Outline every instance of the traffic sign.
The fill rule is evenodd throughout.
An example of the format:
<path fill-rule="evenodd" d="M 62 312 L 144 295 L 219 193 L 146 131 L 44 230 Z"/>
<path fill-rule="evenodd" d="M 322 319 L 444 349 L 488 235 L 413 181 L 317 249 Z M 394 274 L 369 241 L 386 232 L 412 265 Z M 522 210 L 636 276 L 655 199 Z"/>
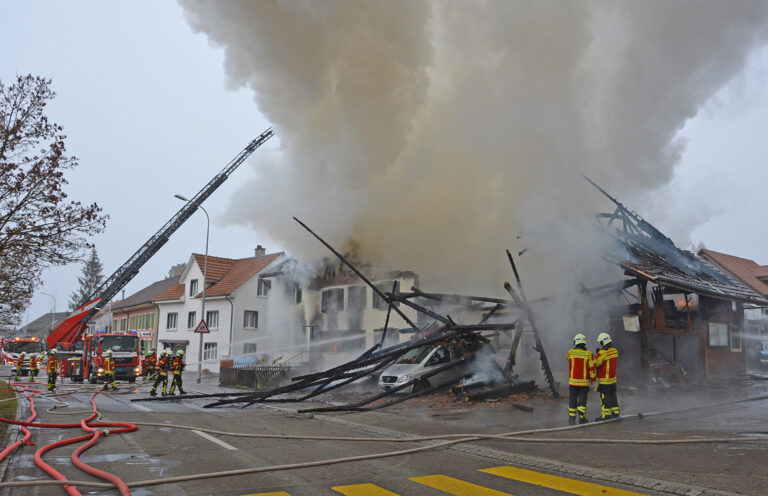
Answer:
<path fill-rule="evenodd" d="M 197 326 L 194 331 L 196 333 L 210 333 L 210 331 L 207 324 L 203 318 Z"/>

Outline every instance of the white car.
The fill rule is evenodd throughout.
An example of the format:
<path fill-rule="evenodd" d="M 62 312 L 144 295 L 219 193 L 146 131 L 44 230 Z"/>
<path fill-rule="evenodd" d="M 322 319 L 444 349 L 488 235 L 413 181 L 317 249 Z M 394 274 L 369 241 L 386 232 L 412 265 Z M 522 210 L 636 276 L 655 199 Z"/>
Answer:
<path fill-rule="evenodd" d="M 387 391 L 410 381 L 446 364 L 451 362 L 451 353 L 447 347 L 433 345 L 415 348 L 410 350 L 382 372 L 379 378 L 378 386 L 381 391 Z M 406 393 L 425 389 L 436 383 L 441 383 L 452 378 L 458 379 L 467 372 L 467 365 L 461 364 L 446 370 L 401 390 Z"/>

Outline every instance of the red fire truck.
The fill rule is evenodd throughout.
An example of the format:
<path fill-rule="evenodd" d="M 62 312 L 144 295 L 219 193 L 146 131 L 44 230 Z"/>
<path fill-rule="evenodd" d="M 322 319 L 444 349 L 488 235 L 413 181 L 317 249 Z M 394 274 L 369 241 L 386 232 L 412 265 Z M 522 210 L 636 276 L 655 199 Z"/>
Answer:
<path fill-rule="evenodd" d="M 115 364 L 115 379 L 135 382 L 136 378 L 141 375 L 141 368 L 139 348 L 139 338 L 135 331 L 120 334 L 108 333 L 104 331 L 97 331 L 94 335 L 85 335 L 83 349 L 81 374 L 77 379 L 82 382 L 86 377 L 91 384 L 95 384 L 104 377 L 104 358 L 106 350 L 112 350 L 112 354 Z M 76 380 L 75 375 L 72 380 Z"/>
<path fill-rule="evenodd" d="M 0 339 L 0 344 L 2 351 L 2 363 L 6 365 L 11 365 L 15 366 L 20 352 L 26 352 L 28 356 L 32 354 L 39 354 L 45 350 L 42 342 L 38 338 L 29 336 L 17 336 L 12 338 L 4 338 Z M 28 367 L 29 362 L 29 358 L 26 358 L 24 367 Z"/>

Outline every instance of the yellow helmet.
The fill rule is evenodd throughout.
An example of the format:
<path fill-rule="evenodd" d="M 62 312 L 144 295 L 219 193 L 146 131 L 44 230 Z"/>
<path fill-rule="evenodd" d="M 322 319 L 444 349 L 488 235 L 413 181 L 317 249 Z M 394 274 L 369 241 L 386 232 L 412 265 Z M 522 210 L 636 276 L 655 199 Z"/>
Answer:
<path fill-rule="evenodd" d="M 184 351 L 183 349 L 179 349 L 177 352 L 177 356 L 182 356 L 184 355 Z"/>
<path fill-rule="evenodd" d="M 586 345 L 587 341 L 586 336 L 580 333 L 574 336 L 574 346 L 581 344 L 582 344 Z"/>
<path fill-rule="evenodd" d="M 604 346 L 612 342 L 611 338 L 608 333 L 603 332 L 599 334 L 597 339 L 598 343 L 602 346 Z"/>
<path fill-rule="evenodd" d="M 54 348 L 50 350 L 50 354 L 55 355 L 59 352 L 58 351 L 56 348 Z"/>
<path fill-rule="evenodd" d="M 110 356 L 112 355 L 112 351 L 113 350 L 109 349 L 105 351 L 106 355 Z"/>

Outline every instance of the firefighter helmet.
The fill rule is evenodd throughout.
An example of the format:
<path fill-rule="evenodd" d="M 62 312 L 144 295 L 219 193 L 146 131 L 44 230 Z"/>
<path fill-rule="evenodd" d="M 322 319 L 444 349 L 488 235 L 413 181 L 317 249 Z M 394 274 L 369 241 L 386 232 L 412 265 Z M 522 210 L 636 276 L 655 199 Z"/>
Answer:
<path fill-rule="evenodd" d="M 56 348 L 54 348 L 50 350 L 50 354 L 55 355 L 59 352 L 58 351 Z"/>
<path fill-rule="evenodd" d="M 112 351 L 113 350 L 109 349 L 104 353 L 108 356 L 111 356 L 112 355 Z"/>
<path fill-rule="evenodd" d="M 602 346 L 604 346 L 612 342 L 611 338 L 608 333 L 603 332 L 599 334 L 597 339 L 598 343 Z"/>
<path fill-rule="evenodd" d="M 181 357 L 182 356 L 184 355 L 184 351 L 183 349 L 179 349 L 177 352 L 177 356 Z"/>
<path fill-rule="evenodd" d="M 172 356 L 172 350 L 169 348 L 168 348 L 163 351 L 164 355 L 168 356 Z"/>
<path fill-rule="evenodd" d="M 586 336 L 580 333 L 574 336 L 574 346 L 582 344 L 586 345 L 587 341 Z"/>
<path fill-rule="evenodd" d="M 26 352 L 22 351 L 20 354 L 21 357 L 25 357 L 26 356 Z"/>

